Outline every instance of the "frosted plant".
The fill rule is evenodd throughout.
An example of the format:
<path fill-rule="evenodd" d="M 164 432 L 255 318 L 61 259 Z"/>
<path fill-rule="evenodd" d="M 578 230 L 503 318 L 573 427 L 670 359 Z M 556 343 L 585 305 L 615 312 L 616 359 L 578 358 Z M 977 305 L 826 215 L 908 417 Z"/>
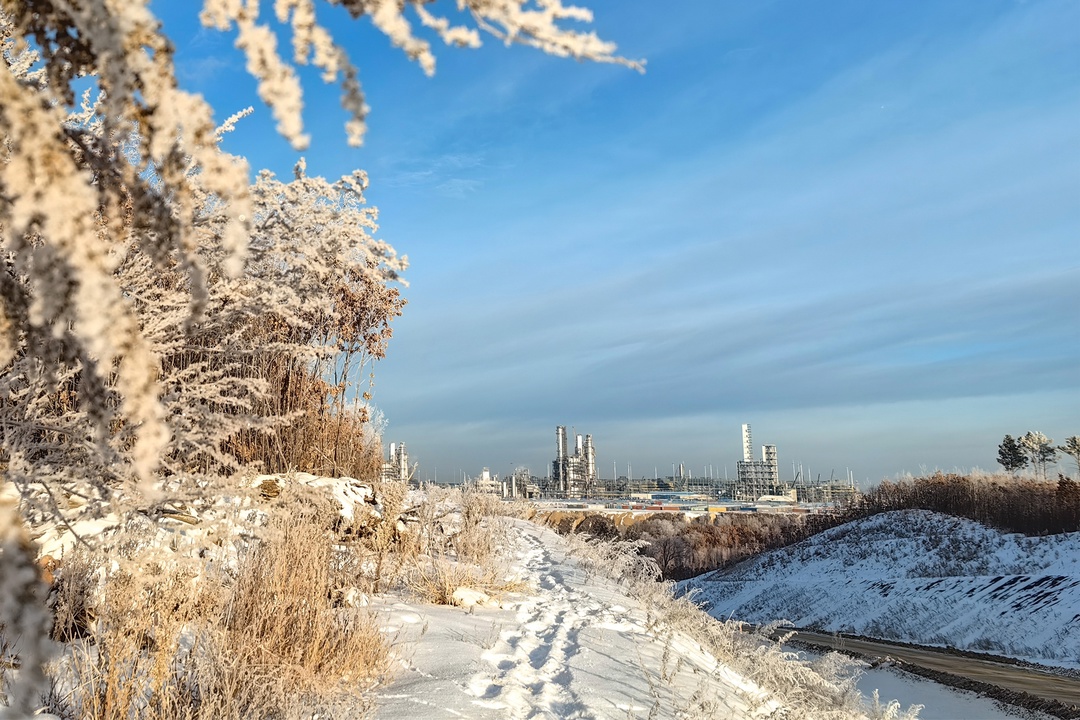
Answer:
<path fill-rule="evenodd" d="M 1019 444 L 1022 450 L 1039 476 L 1046 480 L 1046 466 L 1055 460 L 1057 450 L 1053 444 L 1053 440 L 1041 432 L 1035 431 L 1029 431 L 1019 439 Z"/>
<path fill-rule="evenodd" d="M 236 118 L 216 129 L 212 109 L 200 96 L 179 89 L 171 45 L 147 0 L 0 0 L 0 355 L 0 465 L 21 490 L 23 518 L 68 520 L 71 513 L 142 510 L 152 514 L 170 498 L 207 492 L 208 483 L 250 460 L 251 446 L 314 408 L 344 421 L 346 391 L 366 360 L 383 354 L 391 320 L 403 303 L 387 284 L 405 265 L 388 246 L 373 239 L 375 212 L 362 206 L 363 175 L 328 183 L 299 173 L 293 182 L 281 183 L 265 175 L 252 187 L 247 162 L 220 150 L 220 138 Z M 316 15 L 323 5 L 342 6 L 354 19 L 365 17 L 428 73 L 435 71 L 434 53 L 409 19 L 449 45 L 476 47 L 482 30 L 507 43 L 523 43 L 551 54 L 635 66 L 594 34 L 564 27 L 592 19 L 589 11 L 554 0 L 458 0 L 459 22 L 432 11 L 429 0 L 279 0 L 273 4 L 277 26 L 265 22 L 259 0 L 205 0 L 200 17 L 206 26 L 236 31 L 238 44 L 281 131 L 297 149 L 304 146 L 301 88 L 293 65 L 311 63 L 342 88 L 350 143 L 361 142 L 367 110 L 355 66 Z M 5 580 L 0 587 L 0 608 L 16 608 L 27 599 Z M 291 33 L 292 65 L 277 49 L 278 34 Z M 286 386 L 309 405 L 284 403 L 273 394 Z M 16 513 L 0 516 L 0 534 L 17 531 Z M 4 549 L 0 562 L 17 562 L 19 554 Z M 338 366 L 335 352 L 352 359 Z M 89 83 L 96 94 L 78 96 Z"/>
<path fill-rule="evenodd" d="M 71 0 L 0 0 L 0 139 L 0 245 L 7 271 L 0 281 L 0 361 L 11 362 L 20 346 L 39 348 L 34 354 L 46 376 L 76 365 L 85 385 L 79 398 L 96 424 L 98 440 L 122 423 L 127 433 L 133 473 L 146 497 L 154 497 L 153 475 L 170 439 L 161 394 L 161 363 L 113 270 L 133 247 L 153 262 L 144 272 L 179 273 L 189 296 L 187 326 L 202 320 L 209 300 L 207 255 L 200 251 L 200 240 L 208 222 L 206 197 L 214 198 L 214 229 L 220 251 L 218 271 L 235 279 L 242 271 L 255 211 L 246 162 L 220 151 L 210 108 L 199 96 L 178 89 L 171 45 L 147 1 L 78 3 Z M 615 46 L 564 24 L 591 21 L 591 12 L 553 0 L 462 0 L 456 4 L 461 23 L 432 12 L 428 0 L 329 0 L 358 19 L 365 17 L 429 74 L 436 66 L 430 43 L 415 33 L 410 17 L 448 45 L 476 47 L 482 30 L 508 43 L 524 43 L 551 54 L 642 67 L 615 55 Z M 278 33 L 285 29 L 267 23 L 256 0 L 205 0 L 200 17 L 205 26 L 237 32 L 237 43 L 286 137 L 297 147 L 304 147 L 301 88 L 294 69 L 277 50 Z M 351 118 L 346 129 L 351 143 L 361 142 L 367 109 L 354 65 L 318 18 L 316 0 L 279 0 L 273 4 L 276 23 L 291 32 L 293 63 L 320 67 L 325 81 L 340 81 Z M 91 111 L 75 114 L 77 84 L 90 75 L 101 95 Z"/>
<path fill-rule="evenodd" d="M 132 241 L 161 267 L 170 258 L 183 271 L 191 289 L 191 310 L 197 314 L 205 302 L 205 268 L 196 250 L 200 192 L 194 188 L 192 165 L 204 190 L 226 200 L 220 233 L 232 273 L 240 272 L 250 213 L 246 163 L 219 152 L 209 107 L 195 96 L 176 90 L 170 48 L 149 11 L 138 3 L 124 3 L 122 13 L 108 5 L 2 1 L 0 27 L 0 138 L 0 245 L 6 265 L 0 287 L 7 332 L 0 339 L 0 359 L 13 359 L 20 343 L 33 348 L 47 374 L 62 364 L 78 364 L 82 373 L 114 385 L 116 393 L 83 391 L 99 436 L 107 435 L 114 417 L 121 417 L 132 432 L 132 468 L 145 494 L 152 494 L 152 477 L 168 438 L 158 383 L 160 364 L 114 274 L 121 242 Z M 102 93 L 95 106 L 81 113 L 76 109 L 73 84 L 92 73 Z"/>
<path fill-rule="evenodd" d="M 408 14 L 449 46 L 476 48 L 482 44 L 479 28 L 508 44 L 521 43 L 560 57 L 616 63 L 639 69 L 644 65 L 615 55 L 616 45 L 602 40 L 594 33 L 566 28 L 560 22 L 592 22 L 592 13 L 586 8 L 563 5 L 562 0 L 459 0 L 455 4 L 463 23 L 471 21 L 476 27 L 453 23 L 449 17 L 431 12 L 432 0 L 327 0 L 327 5 L 344 7 L 353 18 L 365 17 L 429 75 L 435 73 L 436 59 L 428 41 L 416 35 Z M 306 147 L 310 138 L 302 131 L 302 88 L 294 70 L 279 53 L 275 29 L 260 16 L 260 3 L 255 0 L 205 0 L 200 18 L 205 26 L 224 30 L 237 29 L 237 45 L 246 56 L 248 71 L 257 78 L 260 97 L 272 108 L 279 130 L 298 150 Z M 325 82 L 341 81 L 343 106 L 351 116 L 345 125 L 350 145 L 361 145 L 366 128 L 367 105 L 359 81 L 358 69 L 351 63 L 346 52 L 317 19 L 317 0 L 275 0 L 273 9 L 278 23 L 288 25 L 292 36 L 292 62 L 301 65 L 311 64 L 321 70 Z"/>

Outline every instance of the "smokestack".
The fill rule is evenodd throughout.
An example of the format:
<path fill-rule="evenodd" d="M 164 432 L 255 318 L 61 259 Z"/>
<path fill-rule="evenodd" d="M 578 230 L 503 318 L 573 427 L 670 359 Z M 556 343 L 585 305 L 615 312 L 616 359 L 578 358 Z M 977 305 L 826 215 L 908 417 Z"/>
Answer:
<path fill-rule="evenodd" d="M 557 459 L 561 460 L 567 457 L 567 445 L 566 426 L 557 426 L 556 430 L 557 440 Z"/>
<path fill-rule="evenodd" d="M 590 481 L 595 480 L 597 476 L 595 452 L 591 435 L 586 435 L 584 441 L 584 454 L 586 462 L 587 471 L 587 476 Z"/>
<path fill-rule="evenodd" d="M 750 424 L 742 424 L 743 458 L 744 462 L 749 462 L 753 461 L 753 448 L 751 434 L 751 428 Z"/>

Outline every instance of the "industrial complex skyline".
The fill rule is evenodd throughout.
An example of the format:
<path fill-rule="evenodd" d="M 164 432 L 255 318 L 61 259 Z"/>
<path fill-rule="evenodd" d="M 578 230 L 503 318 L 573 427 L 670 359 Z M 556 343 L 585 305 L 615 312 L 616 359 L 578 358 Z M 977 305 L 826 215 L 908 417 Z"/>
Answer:
<path fill-rule="evenodd" d="M 581 497 L 591 494 L 599 482 L 618 480 L 710 480 L 720 484 L 740 482 L 746 495 L 762 496 L 783 485 L 819 485 L 837 483 L 867 486 L 882 478 L 859 477 L 857 471 L 848 465 L 813 466 L 797 458 L 780 458 L 780 451 L 775 443 L 762 444 L 759 448 L 754 445 L 751 424 L 742 423 L 737 458 L 694 464 L 681 459 L 634 465 L 633 461 L 599 455 L 592 434 L 577 433 L 574 427 L 569 434 L 565 425 L 555 426 L 555 445 L 548 448 L 550 461 L 538 463 L 520 462 L 503 463 L 486 462 L 481 466 L 451 468 L 444 464 L 441 473 L 438 464 L 409 463 L 408 456 L 403 457 L 405 443 L 391 441 L 383 473 L 387 477 L 454 484 L 477 481 L 481 477 L 507 478 L 512 475 L 540 480 L 538 490 L 549 497 Z M 954 468 L 923 468 L 915 469 L 912 474 L 923 474 L 939 469 L 950 470 Z M 506 448 L 499 446 L 493 454 L 506 454 Z M 571 437 L 574 443 L 572 453 L 569 445 Z"/>

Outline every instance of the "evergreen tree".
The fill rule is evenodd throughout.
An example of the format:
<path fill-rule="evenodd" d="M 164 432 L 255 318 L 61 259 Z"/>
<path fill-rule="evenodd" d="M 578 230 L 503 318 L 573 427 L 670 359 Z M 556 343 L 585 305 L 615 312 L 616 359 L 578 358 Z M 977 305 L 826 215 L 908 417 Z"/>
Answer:
<path fill-rule="evenodd" d="M 997 462 L 1007 471 L 1014 472 L 1023 468 L 1027 465 L 1028 460 L 1019 444 L 1012 436 L 1007 434 L 998 448 L 998 458 Z"/>

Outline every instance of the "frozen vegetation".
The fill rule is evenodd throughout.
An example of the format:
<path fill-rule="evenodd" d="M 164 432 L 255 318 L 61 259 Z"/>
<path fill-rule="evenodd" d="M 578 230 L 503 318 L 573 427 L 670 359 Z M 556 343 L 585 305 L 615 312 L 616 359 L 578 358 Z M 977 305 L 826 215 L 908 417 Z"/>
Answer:
<path fill-rule="evenodd" d="M 915 714 L 856 691 L 858 665 L 836 655 L 801 660 L 775 642 L 711 618 L 659 580 L 659 568 L 633 545 L 565 539 L 527 523 L 528 508 L 461 491 L 408 492 L 401 484 L 379 483 L 380 429 L 369 408 L 368 366 L 383 355 L 403 303 L 397 285 L 408 261 L 378 236 L 377 211 L 366 205 L 367 176 L 358 170 L 332 182 L 307 173 L 303 158 L 285 181 L 221 150 L 221 140 L 249 110 L 215 126 L 213 108 L 177 81 L 173 45 L 147 2 L 69 3 L 3 1 L 0 6 L 0 420 L 0 716 L 99 719 L 403 717 L 669 717 L 900 718 Z M 450 17 L 435 14 L 430 2 L 277 2 L 270 17 L 260 3 L 204 0 L 199 18 L 205 27 L 231 32 L 281 132 L 298 150 L 306 146 L 298 66 L 310 64 L 341 87 L 349 142 L 361 142 L 367 109 L 356 68 L 315 10 L 337 4 L 371 23 L 430 74 L 435 68 L 430 43 L 416 34 L 406 12 L 434 39 L 474 48 L 484 33 L 562 56 L 640 67 L 583 26 L 590 11 L 553 0 L 471 0 Z M 1075 605 L 1075 586 L 1023 567 L 1024 579 L 988 579 L 968 594 L 1037 593 L 1031 612 Z M 291 57 L 279 52 L 278 32 L 291 36 Z M 890 579 L 871 577 L 883 598 Z"/>
<path fill-rule="evenodd" d="M 490 496 L 434 489 L 408 493 L 402 486 L 292 474 L 249 478 L 217 501 L 187 506 L 163 518 L 109 516 L 68 526 L 44 517 L 30 530 L 42 547 L 57 553 L 46 565 L 53 583 L 48 602 L 55 614 L 45 669 L 48 689 L 30 704 L 55 718 L 355 717 L 414 718 L 464 717 L 729 718 L 784 716 L 790 718 L 896 718 L 916 715 L 857 692 L 858 664 L 836 654 L 804 661 L 767 638 L 712 619 L 658 580 L 658 568 L 633 545 L 564 538 L 523 518 L 532 512 L 526 504 L 505 504 Z M 21 648 L 17 640 L 3 647 L 5 694 L 19 685 Z M 76 532 L 96 533 L 96 549 L 86 549 L 75 540 Z"/>
<path fill-rule="evenodd" d="M 357 697 L 382 676 L 387 646 L 370 618 L 353 606 L 363 590 L 342 580 L 351 576 L 374 592 L 392 581 L 439 598 L 448 589 L 437 558 L 415 548 L 405 577 L 384 564 L 408 521 L 385 511 L 400 492 L 368 486 L 353 514 L 315 482 L 249 482 L 257 472 L 306 471 L 328 476 L 379 477 L 380 429 L 371 412 L 367 365 L 383 353 L 403 304 L 396 284 L 408 262 L 377 236 L 377 210 L 366 205 L 367 176 L 359 169 L 333 182 L 308 174 L 300 157 L 286 182 L 221 149 L 221 140 L 250 109 L 215 124 L 213 107 L 178 81 L 173 45 L 148 2 L 68 3 L 3 1 L 0 5 L 0 422 L 0 687 L 6 716 L 24 716 L 42 704 L 73 717 L 284 717 L 346 706 L 355 717 Z M 341 88 L 348 142 L 361 143 L 367 110 L 356 66 L 316 12 L 341 3 L 301 0 L 269 4 L 207 0 L 190 6 L 205 28 L 230 32 L 281 132 L 297 151 L 307 147 L 299 66 L 312 66 Z M 426 1 L 345 3 L 353 19 L 368 22 L 430 75 L 435 69 L 431 40 L 477 48 L 484 34 L 556 55 L 640 68 L 588 29 L 591 12 L 553 0 L 537 8 L 523 0 L 475 0 L 447 16 Z M 454 548 L 456 563 L 475 561 L 477 522 L 467 517 Z"/>

